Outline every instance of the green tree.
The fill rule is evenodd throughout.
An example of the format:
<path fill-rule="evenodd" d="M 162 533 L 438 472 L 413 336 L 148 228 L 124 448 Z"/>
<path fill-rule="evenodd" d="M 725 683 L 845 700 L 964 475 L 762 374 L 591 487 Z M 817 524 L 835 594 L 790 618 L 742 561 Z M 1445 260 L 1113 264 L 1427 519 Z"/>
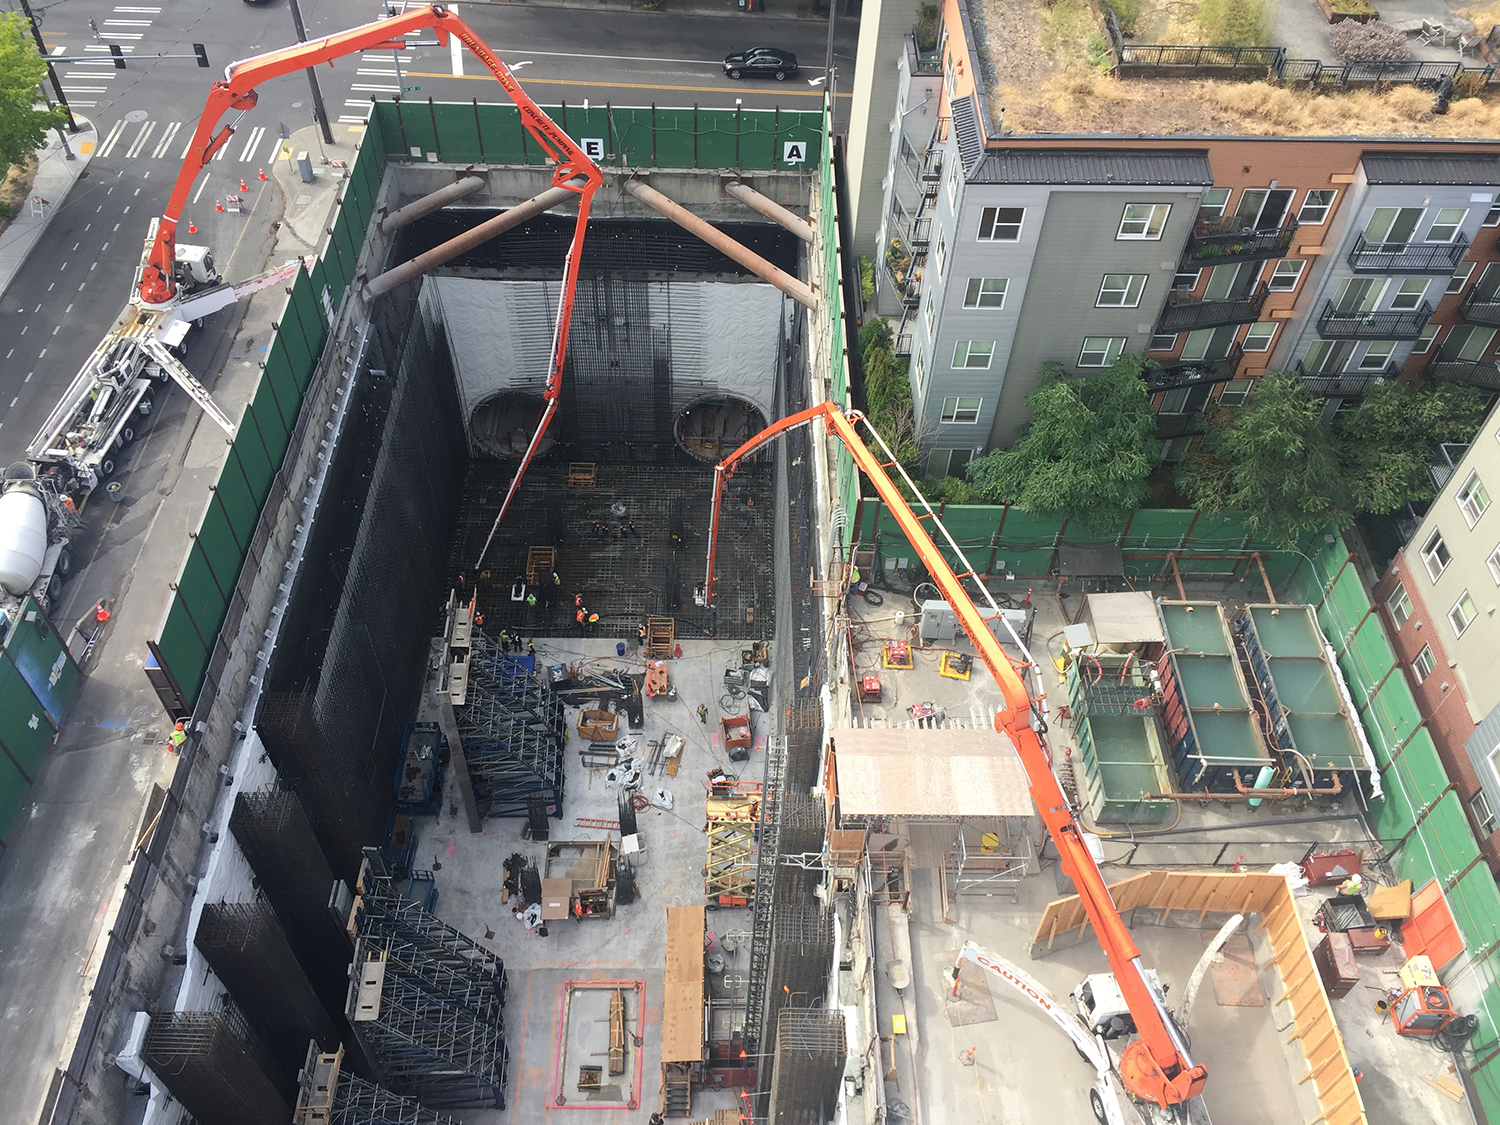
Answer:
<path fill-rule="evenodd" d="M 1476 388 L 1452 383 L 1415 383 L 1402 379 L 1392 379 L 1373 386 L 1356 410 L 1341 422 L 1336 431 L 1356 512 L 1382 514 L 1396 511 L 1409 501 L 1429 499 L 1435 492 L 1428 468 L 1442 442 L 1470 442 L 1480 426 L 1485 412 L 1481 393 Z"/>
<path fill-rule="evenodd" d="M 35 109 L 41 83 L 46 79 L 46 63 L 37 53 L 25 17 L 12 11 L 0 18 L 0 167 L 27 163 L 41 144 L 47 129 L 65 118 L 63 110 Z"/>
<path fill-rule="evenodd" d="M 1342 528 L 1352 522 L 1353 498 L 1340 458 L 1340 443 L 1321 421 L 1323 399 L 1311 396 L 1295 376 L 1278 371 L 1260 378 L 1242 407 L 1213 410 L 1201 449 L 1184 462 L 1177 481 L 1199 508 L 1212 512 L 1237 512 L 1254 535 L 1291 544 L 1332 522 Z"/>
<path fill-rule="evenodd" d="M 1062 513 L 1087 525 L 1104 526 L 1151 500 L 1146 479 L 1160 457 L 1160 444 L 1154 434 L 1155 418 L 1142 373 L 1143 361 L 1139 356 L 1123 355 L 1104 372 L 1081 378 L 1065 378 L 1058 364 L 1044 365 L 1038 386 L 1026 396 L 1033 417 L 1011 449 L 993 452 L 970 463 L 967 475 L 988 501 L 1010 503 L 1031 514 Z"/>

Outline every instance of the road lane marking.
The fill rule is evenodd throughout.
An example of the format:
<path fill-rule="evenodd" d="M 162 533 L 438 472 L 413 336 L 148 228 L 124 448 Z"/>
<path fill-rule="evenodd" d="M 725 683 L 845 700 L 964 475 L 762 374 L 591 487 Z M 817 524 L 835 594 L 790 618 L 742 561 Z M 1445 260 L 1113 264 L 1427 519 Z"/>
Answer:
<path fill-rule="evenodd" d="M 181 122 L 171 122 L 167 127 L 161 139 L 152 154 L 152 159 L 161 159 L 179 131 L 181 126 Z"/>
<path fill-rule="evenodd" d="M 628 83 L 608 80 L 598 81 L 575 79 L 551 79 L 528 77 L 525 84 L 546 84 L 568 86 L 608 88 L 612 87 L 648 90 L 659 90 L 729 94 L 740 91 L 741 86 L 708 86 L 640 83 Z M 808 90 L 786 89 L 784 83 L 775 87 L 774 91 L 778 97 L 804 97 L 822 99 L 822 90 Z M 407 71 L 406 78 L 455 78 L 447 73 Z M 463 75 L 464 80 L 494 81 L 493 76 L 487 73 L 483 75 Z M 837 92 L 835 96 L 841 98 L 852 98 L 852 93 Z"/>
<path fill-rule="evenodd" d="M 279 134 L 270 136 L 270 143 L 263 161 L 269 163 L 274 163 L 278 156 L 282 142 Z"/>
<path fill-rule="evenodd" d="M 111 153 L 125 127 L 126 123 L 123 119 L 113 125 L 104 142 L 100 147 L 96 155 L 106 159 Z"/>
<path fill-rule="evenodd" d="M 147 121 L 143 125 L 140 133 L 126 153 L 126 159 L 136 159 L 155 127 L 155 121 Z"/>
<path fill-rule="evenodd" d="M 393 85 L 389 86 L 385 85 L 363 84 L 352 84 L 350 88 L 353 91 L 359 91 L 375 93 L 397 93 L 401 92 L 399 87 Z"/>
<path fill-rule="evenodd" d="M 244 147 L 240 159 L 242 163 L 252 160 L 254 151 L 265 133 L 265 127 L 259 125 L 253 129 L 247 142 Z"/>
<path fill-rule="evenodd" d="M 463 48 L 458 36 L 450 36 L 451 66 L 453 76 L 460 77 L 464 76 L 464 55 Z M 457 5 L 450 5 L 447 10 L 457 13 Z"/>
<path fill-rule="evenodd" d="M 204 192 L 211 177 L 211 174 L 205 174 L 203 179 L 197 191 L 193 197 L 193 202 L 196 204 Z"/>

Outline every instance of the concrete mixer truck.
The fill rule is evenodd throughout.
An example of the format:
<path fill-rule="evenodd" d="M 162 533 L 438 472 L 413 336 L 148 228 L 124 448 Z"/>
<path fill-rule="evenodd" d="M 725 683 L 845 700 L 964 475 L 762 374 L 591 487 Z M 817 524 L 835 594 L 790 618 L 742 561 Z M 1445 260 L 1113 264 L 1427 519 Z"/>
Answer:
<path fill-rule="evenodd" d="M 71 498 L 61 485 L 59 472 L 39 471 L 34 464 L 19 462 L 9 467 L 0 481 L 0 611 L 8 618 L 0 628 L 0 636 L 10 631 L 28 595 L 46 612 L 50 612 L 73 565 L 68 549 L 70 538 L 80 525 Z"/>

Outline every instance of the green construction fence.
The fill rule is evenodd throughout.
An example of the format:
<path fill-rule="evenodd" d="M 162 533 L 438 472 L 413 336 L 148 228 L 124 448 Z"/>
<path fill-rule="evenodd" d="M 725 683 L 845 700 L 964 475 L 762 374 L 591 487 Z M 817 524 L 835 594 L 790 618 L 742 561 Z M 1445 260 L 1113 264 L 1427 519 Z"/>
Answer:
<path fill-rule="evenodd" d="M 545 154 L 523 128 L 514 105 L 466 103 L 444 104 L 410 101 L 376 103 L 355 158 L 347 171 L 347 188 L 322 255 L 296 275 L 279 316 L 257 387 L 240 420 L 171 594 L 154 641 L 160 663 L 191 709 L 198 699 L 262 511 L 283 460 L 335 314 L 351 282 L 388 160 L 541 165 Z M 828 166 L 828 114 L 813 111 L 668 109 L 652 107 L 613 107 L 607 103 L 587 108 L 561 104 L 546 111 L 585 148 L 600 142 L 598 162 L 617 167 L 803 169 Z M 836 257 L 823 263 L 837 277 Z M 831 223 L 835 214 L 830 201 L 823 211 Z"/>
<path fill-rule="evenodd" d="M 0 847 L 5 846 L 46 752 L 62 721 L 65 708 L 79 680 L 79 669 L 60 634 L 33 599 L 28 598 L 22 603 L 15 624 L 0 642 Z"/>

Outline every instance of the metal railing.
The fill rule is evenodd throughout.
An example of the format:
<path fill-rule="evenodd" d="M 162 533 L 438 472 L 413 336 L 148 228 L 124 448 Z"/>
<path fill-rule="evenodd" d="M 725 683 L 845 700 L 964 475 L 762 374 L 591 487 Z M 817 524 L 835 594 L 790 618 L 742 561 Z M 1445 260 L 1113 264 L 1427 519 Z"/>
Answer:
<path fill-rule="evenodd" d="M 1211 300 L 1174 290 L 1170 292 L 1157 326 L 1158 333 L 1184 331 L 1257 321 L 1268 294 L 1267 284 L 1263 283 L 1247 296 L 1217 300 Z"/>
<path fill-rule="evenodd" d="M 927 76 L 942 75 L 943 69 L 941 53 L 935 48 L 926 52 L 920 48 L 916 31 L 912 30 L 908 38 L 913 76 Z"/>
<path fill-rule="evenodd" d="M 921 285 L 921 263 L 913 257 L 906 269 L 898 269 L 887 254 L 884 260 L 885 270 L 894 290 L 898 295 L 903 303 L 909 307 L 915 307 L 920 303 Z"/>
<path fill-rule="evenodd" d="M 1500 390 L 1500 366 L 1493 362 L 1448 358 L 1439 353 L 1427 365 L 1426 372 L 1429 377 L 1437 380 L 1453 382 L 1490 390 Z"/>
<path fill-rule="evenodd" d="M 1318 334 L 1326 339 L 1416 340 L 1432 315 L 1432 307 L 1425 301 L 1414 311 L 1382 311 L 1336 310 L 1333 300 L 1329 300 L 1318 320 Z"/>
<path fill-rule="evenodd" d="M 1149 391 L 1153 393 L 1191 386 L 1225 382 L 1234 378 L 1243 353 L 1239 346 L 1235 346 L 1225 357 L 1211 360 L 1181 361 L 1143 370 L 1143 375 Z"/>
<path fill-rule="evenodd" d="M 1300 360 L 1295 363 L 1295 369 L 1307 391 L 1312 394 L 1331 397 L 1351 397 L 1364 394 L 1371 382 L 1399 377 L 1400 370 L 1394 362 L 1387 362 L 1381 370 L 1373 371 L 1352 370 L 1326 373 L 1320 372 L 1308 372 Z"/>
<path fill-rule="evenodd" d="M 1278 71 L 1285 58 L 1285 49 L 1280 47 L 1159 45 L 1134 45 L 1121 43 L 1116 51 L 1118 72 L 1121 77 L 1138 76 L 1164 71 L 1203 76 L 1211 72 L 1219 74 L 1229 70 L 1262 77 L 1269 71 Z"/>
<path fill-rule="evenodd" d="M 1492 293 L 1482 297 L 1477 286 L 1460 303 L 1459 310 L 1460 316 L 1468 323 L 1496 327 L 1500 327 L 1500 294 Z"/>
<path fill-rule="evenodd" d="M 909 331 L 896 334 L 895 341 L 895 353 L 898 357 L 909 358 L 912 353 L 912 335 Z"/>
<path fill-rule="evenodd" d="M 1170 440 L 1175 438 L 1199 435 L 1206 432 L 1206 424 L 1202 412 L 1193 412 L 1182 414 L 1158 414 L 1156 419 L 1155 436 L 1160 440 Z"/>
<path fill-rule="evenodd" d="M 1184 250 L 1184 260 L 1196 264 L 1215 264 L 1285 257 L 1289 251 L 1291 241 L 1300 224 L 1295 220 L 1276 228 L 1264 229 L 1246 229 L 1231 216 L 1213 224 L 1198 222 L 1190 235 Z"/>
<path fill-rule="evenodd" d="M 1348 256 L 1348 263 L 1353 272 L 1430 273 L 1451 273 L 1463 259 L 1469 246 L 1469 239 L 1461 234 L 1451 243 L 1411 243 L 1407 242 L 1373 243 L 1360 234 Z"/>

